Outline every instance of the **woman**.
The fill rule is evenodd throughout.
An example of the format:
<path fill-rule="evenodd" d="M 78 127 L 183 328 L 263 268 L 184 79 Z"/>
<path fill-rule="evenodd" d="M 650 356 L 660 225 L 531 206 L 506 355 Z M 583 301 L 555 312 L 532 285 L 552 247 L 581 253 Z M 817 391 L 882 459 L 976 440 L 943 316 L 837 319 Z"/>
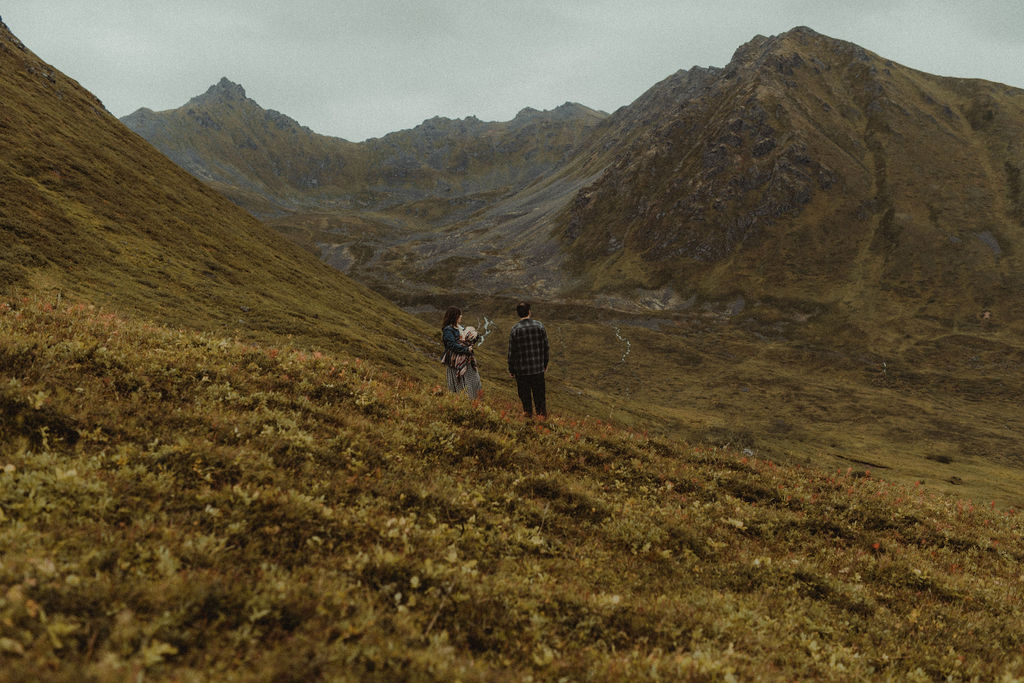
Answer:
<path fill-rule="evenodd" d="M 446 311 L 442 324 L 442 336 L 444 347 L 444 353 L 442 360 L 446 367 L 448 390 L 454 393 L 464 392 L 472 399 L 478 398 L 482 391 L 482 384 L 473 353 L 473 339 L 467 339 L 461 326 L 462 310 L 453 306 Z"/>

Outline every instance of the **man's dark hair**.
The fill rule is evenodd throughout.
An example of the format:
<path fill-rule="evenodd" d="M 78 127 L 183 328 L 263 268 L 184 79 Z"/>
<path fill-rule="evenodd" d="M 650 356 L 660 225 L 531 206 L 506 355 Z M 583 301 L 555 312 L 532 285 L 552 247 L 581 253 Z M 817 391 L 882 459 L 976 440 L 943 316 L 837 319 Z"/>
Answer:
<path fill-rule="evenodd" d="M 520 318 L 524 318 L 531 314 L 531 308 L 530 303 L 526 302 L 519 302 L 516 307 L 517 314 Z"/>

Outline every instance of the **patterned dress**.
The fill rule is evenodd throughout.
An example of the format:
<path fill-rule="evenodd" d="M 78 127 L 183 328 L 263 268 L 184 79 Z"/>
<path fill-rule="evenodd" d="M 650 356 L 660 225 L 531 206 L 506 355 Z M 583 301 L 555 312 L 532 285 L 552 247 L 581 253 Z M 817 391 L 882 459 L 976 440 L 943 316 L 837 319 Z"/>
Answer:
<path fill-rule="evenodd" d="M 482 391 L 482 382 L 474 359 L 470 358 L 467 363 L 466 354 L 459 352 L 467 348 L 471 349 L 471 345 L 464 345 L 461 340 L 463 328 L 446 328 L 444 336 L 445 353 L 442 359 L 446 367 L 446 377 L 448 390 L 453 393 L 464 393 L 471 399 L 476 399 Z"/>
<path fill-rule="evenodd" d="M 482 391 L 482 382 L 478 370 L 471 366 L 460 376 L 455 368 L 447 366 L 447 382 L 448 390 L 454 393 L 464 393 L 471 399 L 476 399 Z"/>

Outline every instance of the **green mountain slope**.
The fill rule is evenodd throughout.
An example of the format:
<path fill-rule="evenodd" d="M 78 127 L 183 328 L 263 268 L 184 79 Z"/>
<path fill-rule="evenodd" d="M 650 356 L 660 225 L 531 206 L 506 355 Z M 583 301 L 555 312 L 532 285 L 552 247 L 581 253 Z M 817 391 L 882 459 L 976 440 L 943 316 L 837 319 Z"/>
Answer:
<path fill-rule="evenodd" d="M 423 370 L 434 355 L 434 332 L 278 235 L 172 163 L 105 111 L 98 100 L 32 54 L 5 26 L 0 26 L 0 143 L 4 152 L 0 156 L 0 281 L 4 289 L 27 288 L 62 292 L 65 296 L 137 312 L 162 321 L 216 330 L 245 337 L 263 334 L 289 335 L 331 347 L 346 347 L 383 355 L 396 365 Z"/>

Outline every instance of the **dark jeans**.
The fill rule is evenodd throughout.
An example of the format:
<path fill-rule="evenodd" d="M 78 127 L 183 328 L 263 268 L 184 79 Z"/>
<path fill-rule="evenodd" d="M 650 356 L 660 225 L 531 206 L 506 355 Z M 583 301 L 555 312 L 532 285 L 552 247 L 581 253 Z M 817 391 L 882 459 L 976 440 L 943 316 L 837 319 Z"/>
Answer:
<path fill-rule="evenodd" d="M 528 375 L 516 375 L 516 381 L 518 394 L 523 406 L 523 410 L 526 415 L 532 415 L 535 409 L 536 415 L 546 416 L 545 379 L 544 373 Z"/>

